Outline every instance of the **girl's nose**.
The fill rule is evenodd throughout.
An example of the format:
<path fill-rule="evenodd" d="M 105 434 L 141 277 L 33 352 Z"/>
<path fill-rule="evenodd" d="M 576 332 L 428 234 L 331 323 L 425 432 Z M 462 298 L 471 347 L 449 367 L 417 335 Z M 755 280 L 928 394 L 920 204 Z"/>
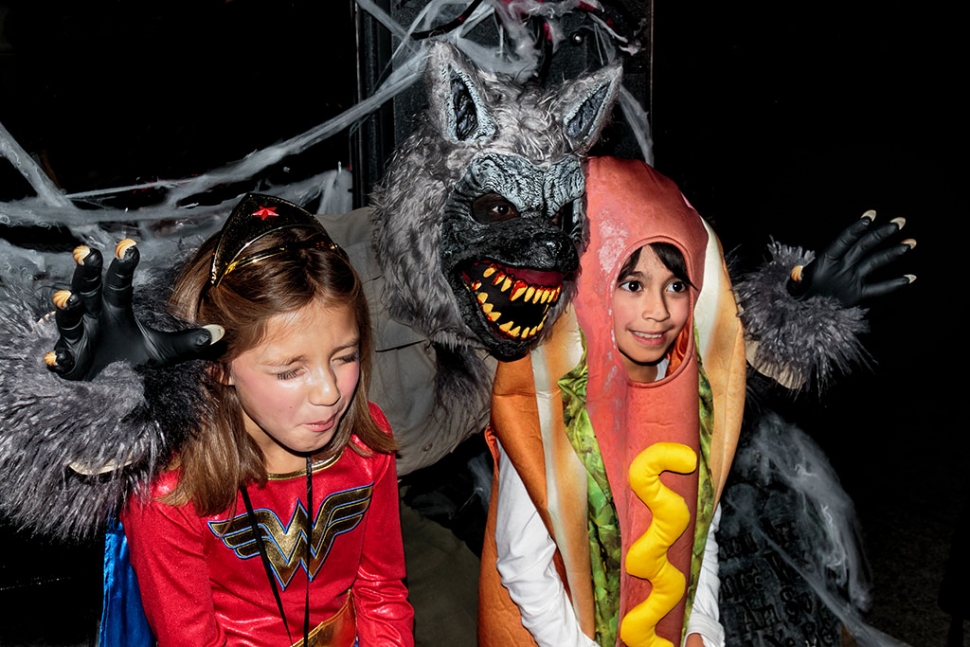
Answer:
<path fill-rule="evenodd" d="M 308 398 L 311 404 L 321 406 L 331 406 L 337 403 L 340 396 L 336 381 L 336 377 L 332 370 L 328 369 L 323 369 L 313 373 Z"/>
<path fill-rule="evenodd" d="M 667 320 L 670 316 L 666 301 L 662 295 L 653 295 L 644 297 L 644 305 L 642 313 L 642 317 L 646 320 L 663 321 Z"/>

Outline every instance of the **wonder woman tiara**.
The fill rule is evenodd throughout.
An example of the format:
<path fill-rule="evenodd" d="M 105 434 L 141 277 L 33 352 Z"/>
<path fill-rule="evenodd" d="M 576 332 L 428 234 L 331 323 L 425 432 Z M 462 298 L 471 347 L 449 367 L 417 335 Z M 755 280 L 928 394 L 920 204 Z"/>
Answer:
<path fill-rule="evenodd" d="M 217 287 L 228 274 L 239 268 L 271 258 L 292 250 L 314 248 L 341 251 L 317 219 L 300 207 L 278 197 L 248 193 L 233 210 L 222 229 L 213 256 L 209 282 L 212 287 Z M 318 230 L 304 240 L 292 242 L 243 257 L 247 248 L 260 238 L 272 232 L 295 227 L 305 227 Z"/>

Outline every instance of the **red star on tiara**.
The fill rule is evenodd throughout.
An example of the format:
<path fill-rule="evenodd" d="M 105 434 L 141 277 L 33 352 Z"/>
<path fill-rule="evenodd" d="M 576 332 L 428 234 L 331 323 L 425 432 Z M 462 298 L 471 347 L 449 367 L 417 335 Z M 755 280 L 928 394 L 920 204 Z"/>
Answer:
<path fill-rule="evenodd" d="M 262 220 L 265 220 L 269 218 L 276 217 L 279 215 L 275 210 L 275 207 L 269 207 L 261 206 L 258 210 L 252 213 L 252 215 L 258 217 Z"/>

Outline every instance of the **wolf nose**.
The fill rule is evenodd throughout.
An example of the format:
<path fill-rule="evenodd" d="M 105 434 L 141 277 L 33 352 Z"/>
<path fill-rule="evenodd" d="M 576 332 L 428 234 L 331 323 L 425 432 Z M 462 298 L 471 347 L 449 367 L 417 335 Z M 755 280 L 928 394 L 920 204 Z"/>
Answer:
<path fill-rule="evenodd" d="M 555 258 L 559 257 L 563 250 L 563 245 L 561 241 L 557 239 L 548 239 L 541 242 L 540 245 L 546 253 Z"/>

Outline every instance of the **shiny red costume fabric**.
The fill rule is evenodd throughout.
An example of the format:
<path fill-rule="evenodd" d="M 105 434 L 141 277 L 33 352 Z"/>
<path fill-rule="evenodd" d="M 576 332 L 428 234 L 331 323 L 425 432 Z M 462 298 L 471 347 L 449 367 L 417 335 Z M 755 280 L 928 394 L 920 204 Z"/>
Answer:
<path fill-rule="evenodd" d="M 206 517 L 197 516 L 191 504 L 175 507 L 157 501 L 175 487 L 179 475 L 176 471 L 163 474 L 153 485 L 150 502 L 133 499 L 122 517 L 147 617 L 161 647 L 177 645 L 212 646 L 278 647 L 291 645 L 251 532 L 241 495 L 229 511 Z M 310 584 L 310 629 L 337 613 L 352 593 L 360 646 L 413 646 L 413 611 L 407 600 L 394 455 L 373 453 L 364 457 L 348 448 L 332 464 L 314 467 L 314 555 L 310 569 L 314 574 Z M 293 641 L 302 639 L 306 581 L 305 546 L 306 474 L 301 472 L 271 477 L 264 488 L 250 487 L 249 492 L 274 572 Z M 384 414 L 372 403 L 371 414 L 383 430 L 390 430 Z M 363 446 L 355 436 L 351 441 Z"/>

